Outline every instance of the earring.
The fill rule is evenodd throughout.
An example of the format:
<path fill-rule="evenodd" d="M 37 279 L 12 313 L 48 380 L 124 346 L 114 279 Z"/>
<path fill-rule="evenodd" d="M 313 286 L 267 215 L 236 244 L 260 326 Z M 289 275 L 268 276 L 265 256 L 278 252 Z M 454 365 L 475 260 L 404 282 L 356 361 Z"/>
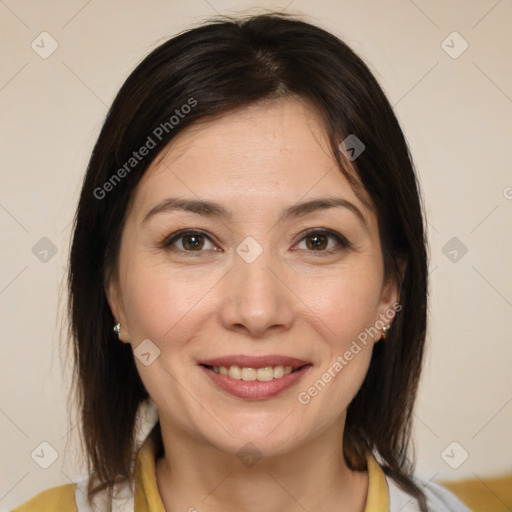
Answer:
<path fill-rule="evenodd" d="M 386 339 L 388 330 L 390 329 L 391 325 L 387 325 L 382 327 L 382 339 Z"/>
<path fill-rule="evenodd" d="M 116 323 L 113 328 L 113 330 L 117 335 L 119 339 L 120 332 L 121 326 L 121 324 L 120 323 Z"/>

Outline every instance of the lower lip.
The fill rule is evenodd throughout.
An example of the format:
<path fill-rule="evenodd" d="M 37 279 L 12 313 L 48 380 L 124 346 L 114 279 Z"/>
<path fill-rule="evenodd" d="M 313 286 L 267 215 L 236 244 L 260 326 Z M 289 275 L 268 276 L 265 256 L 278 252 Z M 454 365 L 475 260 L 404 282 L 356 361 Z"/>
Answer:
<path fill-rule="evenodd" d="M 248 381 L 233 379 L 227 376 L 215 373 L 213 370 L 200 365 L 200 367 L 217 386 L 237 397 L 256 400 L 261 400 L 275 397 L 298 382 L 310 369 L 312 365 L 305 366 L 295 372 L 287 374 L 282 377 L 268 381 Z"/>

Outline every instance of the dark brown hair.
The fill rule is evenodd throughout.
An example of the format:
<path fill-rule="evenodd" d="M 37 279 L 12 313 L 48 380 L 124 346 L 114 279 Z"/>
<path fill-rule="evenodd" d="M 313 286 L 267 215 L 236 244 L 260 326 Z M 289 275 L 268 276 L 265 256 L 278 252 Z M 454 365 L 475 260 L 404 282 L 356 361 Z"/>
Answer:
<path fill-rule="evenodd" d="M 256 102 L 294 95 L 312 104 L 323 121 L 333 154 L 341 171 L 355 188 L 362 187 L 371 199 L 378 218 L 386 278 L 398 278 L 401 307 L 385 342 L 376 344 L 366 379 L 348 409 L 344 437 L 344 454 L 350 468 L 358 470 L 366 469 L 365 453 L 374 453 L 385 470 L 402 488 L 416 496 L 425 511 L 425 496 L 412 479 L 413 464 L 409 455 L 412 413 L 423 359 L 427 309 L 427 258 L 423 215 L 416 176 L 405 138 L 386 96 L 365 63 L 340 39 L 321 28 L 294 17 L 276 13 L 242 18 L 216 18 L 176 36 L 152 51 L 127 78 L 111 107 L 93 151 L 85 177 L 75 221 L 69 268 L 71 334 L 74 341 L 76 387 L 81 416 L 81 430 L 91 472 L 97 481 L 89 496 L 101 489 L 111 489 L 115 480 L 132 478 L 137 412 L 149 396 L 138 374 L 130 344 L 120 343 L 112 330 L 114 320 L 106 299 L 105 285 L 115 269 L 126 212 L 135 187 L 154 158 L 182 129 L 204 120 L 210 120 Z M 348 172 L 348 162 L 337 146 L 351 133 L 366 144 L 364 152 L 352 163 L 357 179 Z M 134 152 L 146 144 L 150 136 L 155 146 L 145 157 L 126 166 Z M 399 273 L 399 262 L 406 262 L 404 275 Z"/>

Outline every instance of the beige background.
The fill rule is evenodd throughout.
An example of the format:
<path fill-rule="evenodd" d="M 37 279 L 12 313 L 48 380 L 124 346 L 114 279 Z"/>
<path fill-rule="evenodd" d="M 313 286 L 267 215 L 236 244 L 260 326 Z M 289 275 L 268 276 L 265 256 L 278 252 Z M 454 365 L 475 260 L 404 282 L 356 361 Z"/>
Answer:
<path fill-rule="evenodd" d="M 113 97 L 135 64 L 164 39 L 210 15 L 284 8 L 289 12 L 309 15 L 309 19 L 341 36 L 370 64 L 395 107 L 411 147 L 421 179 L 429 220 L 432 292 L 429 352 L 417 410 L 415 435 L 419 474 L 428 479 L 490 476 L 512 468 L 512 376 L 512 280 L 510 276 L 512 200 L 512 60 L 511 1 L 373 1 L 295 0 L 288 3 L 212 0 L 139 2 L 86 0 L 40 2 L 0 0 L 0 31 L 2 39 L 0 86 L 2 165 L 0 200 L 1 245 L 0 300 L 2 328 L 0 418 L 0 509 L 6 510 L 44 488 L 71 481 L 81 473 L 75 457 L 76 436 L 65 407 L 69 380 L 60 365 L 58 311 L 64 303 L 62 280 L 66 263 L 71 221 L 88 157 Z M 51 462 L 52 449 L 39 443 L 47 441 L 59 456 L 47 470 L 39 466 Z M 47 31 L 59 46 L 46 60 L 39 55 L 52 49 Z M 454 236 L 468 249 L 466 255 L 449 243 Z M 43 253 L 49 248 L 47 237 L 58 252 Z"/>

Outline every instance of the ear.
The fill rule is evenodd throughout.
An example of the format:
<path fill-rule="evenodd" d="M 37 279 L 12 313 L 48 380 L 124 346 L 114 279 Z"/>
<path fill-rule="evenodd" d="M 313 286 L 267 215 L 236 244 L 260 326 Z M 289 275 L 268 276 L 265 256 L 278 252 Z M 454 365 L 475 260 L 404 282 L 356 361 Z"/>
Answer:
<path fill-rule="evenodd" d="M 116 323 L 121 323 L 121 329 L 119 335 L 120 340 L 125 343 L 130 343 L 131 341 L 127 320 L 125 313 L 120 286 L 116 278 L 113 276 L 109 278 L 105 287 L 105 291 L 108 303 L 113 316 Z"/>
<path fill-rule="evenodd" d="M 376 326 L 392 326 L 395 315 L 403 308 L 400 304 L 400 291 L 407 264 L 405 260 L 398 260 L 398 271 L 389 276 L 387 280 L 383 284 L 378 312 L 378 317 L 375 322 Z M 381 331 L 381 336 L 375 340 L 376 342 L 382 339 L 382 329 Z"/>

